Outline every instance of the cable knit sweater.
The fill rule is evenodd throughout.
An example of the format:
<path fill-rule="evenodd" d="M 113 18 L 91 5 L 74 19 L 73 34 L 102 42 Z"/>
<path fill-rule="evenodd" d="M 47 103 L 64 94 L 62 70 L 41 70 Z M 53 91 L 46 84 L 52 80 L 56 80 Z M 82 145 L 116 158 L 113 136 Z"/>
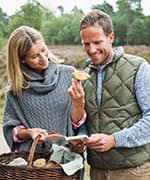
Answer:
<path fill-rule="evenodd" d="M 29 150 L 31 146 L 31 140 L 26 141 L 21 143 L 14 143 L 12 136 L 12 131 L 15 126 L 19 125 L 23 125 L 27 128 L 41 128 L 45 129 L 49 132 L 54 131 L 62 133 L 67 136 L 71 136 L 73 132 L 72 129 L 70 116 L 71 106 L 71 100 L 67 93 L 67 90 L 71 84 L 72 74 L 74 68 L 70 66 L 50 63 L 48 68 L 44 71 L 44 76 L 42 76 L 29 69 L 29 73 L 32 78 L 33 79 L 27 82 L 30 83 L 30 88 L 24 90 L 22 94 L 18 97 L 14 96 L 8 91 L 7 96 L 5 108 L 3 122 L 3 129 L 5 138 L 11 150 L 14 151 Z M 46 147 L 49 149 L 51 146 L 51 142 L 46 142 Z"/>

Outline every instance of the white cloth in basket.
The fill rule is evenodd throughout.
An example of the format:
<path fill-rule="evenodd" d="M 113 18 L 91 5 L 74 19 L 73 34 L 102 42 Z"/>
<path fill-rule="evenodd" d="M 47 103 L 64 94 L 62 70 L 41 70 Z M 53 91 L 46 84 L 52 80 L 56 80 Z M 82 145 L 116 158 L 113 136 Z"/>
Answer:
<path fill-rule="evenodd" d="M 62 146 L 56 145 L 58 144 L 54 144 L 52 145 L 53 153 L 52 153 L 50 158 L 49 161 L 51 161 L 55 162 L 59 164 L 60 164 L 64 171 L 67 175 L 72 175 L 79 170 L 83 168 L 84 164 L 83 166 L 83 157 L 81 155 L 71 151 L 69 148 Z"/>

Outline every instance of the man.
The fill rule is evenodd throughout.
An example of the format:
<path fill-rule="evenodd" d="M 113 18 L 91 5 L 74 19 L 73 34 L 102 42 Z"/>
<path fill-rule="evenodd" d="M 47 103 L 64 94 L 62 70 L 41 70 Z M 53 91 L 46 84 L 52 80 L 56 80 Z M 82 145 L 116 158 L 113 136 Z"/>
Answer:
<path fill-rule="evenodd" d="M 114 37 L 113 29 L 111 20 L 109 16 L 103 12 L 99 11 L 93 11 L 84 16 L 80 25 L 80 33 L 83 46 L 90 59 L 87 70 L 90 74 L 90 78 L 84 82 L 85 98 L 85 107 L 87 115 L 87 122 L 90 138 L 87 142 L 87 159 L 90 166 L 90 176 L 92 180 L 150 180 L 150 121 L 150 66 L 143 58 L 131 55 L 125 53 L 122 47 L 112 48 Z"/>

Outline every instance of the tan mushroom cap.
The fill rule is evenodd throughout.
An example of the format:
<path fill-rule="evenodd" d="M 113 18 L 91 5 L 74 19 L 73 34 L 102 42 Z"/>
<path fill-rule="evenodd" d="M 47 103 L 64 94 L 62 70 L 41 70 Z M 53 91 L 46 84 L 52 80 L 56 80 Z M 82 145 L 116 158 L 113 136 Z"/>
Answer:
<path fill-rule="evenodd" d="M 75 70 L 73 73 L 73 77 L 78 80 L 85 80 L 89 78 L 90 76 L 88 73 L 82 70 Z"/>

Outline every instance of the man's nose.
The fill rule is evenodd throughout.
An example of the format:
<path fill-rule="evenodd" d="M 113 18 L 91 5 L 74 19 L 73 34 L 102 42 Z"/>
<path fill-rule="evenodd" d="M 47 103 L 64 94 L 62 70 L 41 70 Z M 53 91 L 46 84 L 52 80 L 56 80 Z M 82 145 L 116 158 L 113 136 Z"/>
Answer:
<path fill-rule="evenodd" d="M 94 53 L 96 51 L 96 47 L 95 44 L 90 44 L 89 47 L 89 51 L 90 53 Z"/>

